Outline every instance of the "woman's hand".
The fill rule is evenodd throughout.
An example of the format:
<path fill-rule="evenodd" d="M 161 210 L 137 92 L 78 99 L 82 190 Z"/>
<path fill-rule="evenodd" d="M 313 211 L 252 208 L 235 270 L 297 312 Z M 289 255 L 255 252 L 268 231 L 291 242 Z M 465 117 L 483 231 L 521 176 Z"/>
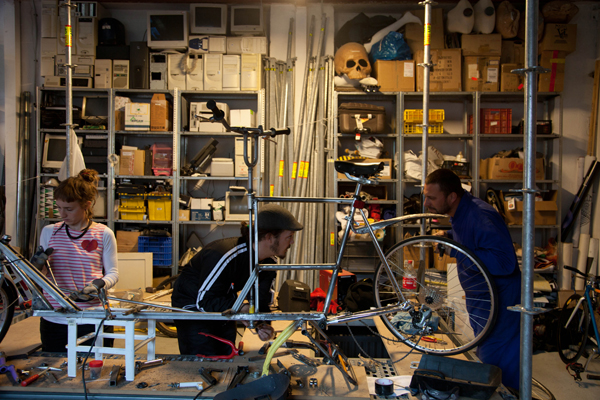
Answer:
<path fill-rule="evenodd" d="M 270 324 L 262 323 L 256 326 L 256 331 L 260 340 L 263 341 L 267 341 L 273 339 L 275 334 L 274 329 Z M 249 304 L 245 303 L 240 309 L 240 313 L 248 313 L 250 308 Z M 240 321 L 247 327 L 250 325 L 250 322 L 245 320 Z"/>

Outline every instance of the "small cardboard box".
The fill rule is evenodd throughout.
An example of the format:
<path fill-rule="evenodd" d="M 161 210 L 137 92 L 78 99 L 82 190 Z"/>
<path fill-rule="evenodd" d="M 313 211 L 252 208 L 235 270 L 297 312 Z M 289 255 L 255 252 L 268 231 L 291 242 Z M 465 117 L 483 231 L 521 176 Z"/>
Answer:
<path fill-rule="evenodd" d="M 565 66 L 566 56 L 566 52 L 562 51 L 542 51 L 540 58 L 540 66 L 544 68 L 550 69 L 551 73 L 539 74 L 539 81 L 538 92 L 562 92 L 564 85 Z"/>
<path fill-rule="evenodd" d="M 523 41 L 507 40 L 503 40 L 502 45 L 501 64 L 524 64 L 525 60 L 525 50 Z"/>
<path fill-rule="evenodd" d="M 498 180 L 519 180 L 523 179 L 524 160 L 519 158 L 490 158 L 486 159 L 480 160 L 480 173 L 481 179 Z M 544 180 L 544 159 L 539 157 L 536 161 L 536 180 Z"/>
<path fill-rule="evenodd" d="M 115 96 L 114 100 L 115 104 L 115 131 L 121 131 L 125 129 L 125 108 L 127 104 L 131 103 L 131 99 L 127 97 L 119 96 Z M 107 60 L 110 61 L 112 60 Z"/>
<path fill-rule="evenodd" d="M 500 83 L 500 92 L 515 92 L 523 90 L 523 78 L 519 74 L 515 74 L 511 73 L 512 70 L 517 69 L 523 67 L 519 64 L 501 64 Z"/>
<path fill-rule="evenodd" d="M 178 220 L 181 221 L 189 221 L 190 219 L 190 210 L 181 210 L 181 208 L 178 212 Z"/>
<path fill-rule="evenodd" d="M 462 91 L 461 78 L 461 49 L 453 49 L 433 50 L 432 48 L 431 53 L 432 62 L 436 65 L 430 76 L 430 90 L 435 92 Z M 423 68 L 417 68 L 416 81 L 417 87 L 417 91 L 423 91 Z M 413 58 L 418 61 L 423 59 L 423 50 L 418 50 Z"/>
<path fill-rule="evenodd" d="M 378 60 L 374 63 L 373 70 L 373 77 L 377 79 L 380 87 L 380 91 L 398 91 L 415 92 L 415 60 Z"/>
<path fill-rule="evenodd" d="M 447 271 L 448 269 L 448 265 L 451 264 L 456 264 L 457 262 L 456 258 L 451 257 L 447 254 L 442 255 L 441 257 L 439 253 L 434 253 L 434 268 L 440 271 Z"/>
<path fill-rule="evenodd" d="M 500 56 L 469 56 L 464 57 L 463 66 L 463 91 L 469 91 L 497 92 L 499 88 L 500 66 Z"/>
<path fill-rule="evenodd" d="M 441 8 L 433 8 L 431 15 L 431 25 L 435 29 L 431 29 L 430 44 L 430 49 L 444 49 L 444 23 L 443 12 Z M 424 29 L 423 24 L 413 23 L 405 24 L 404 31 L 404 39 L 409 46 L 413 54 L 423 49 L 424 41 Z M 424 21 L 424 10 L 410 11 L 422 21 Z M 422 59 L 415 58 L 421 62 Z"/>
<path fill-rule="evenodd" d="M 366 160 L 360 162 L 371 163 L 377 163 L 382 162 L 384 163 L 384 167 L 382 171 L 380 173 L 379 179 L 392 179 L 392 159 L 364 159 Z M 340 179 L 344 179 L 346 178 L 345 174 L 338 172 L 338 178 Z"/>
<path fill-rule="evenodd" d="M 541 42 L 539 43 L 538 52 L 553 50 L 563 51 L 567 54 L 576 50 L 577 25 L 575 24 L 546 23 L 544 30 L 544 35 Z"/>
<path fill-rule="evenodd" d="M 150 116 L 150 131 L 168 131 L 172 130 L 172 107 L 170 102 L 166 98 L 165 94 L 161 93 L 155 93 L 151 99 Z"/>
<path fill-rule="evenodd" d="M 190 219 L 193 221 L 212 221 L 212 206 L 213 198 L 191 198 L 191 214 Z"/>
<path fill-rule="evenodd" d="M 120 154 L 119 171 L 119 175 L 144 176 L 145 154 L 145 150 L 130 150 L 122 149 Z"/>
<path fill-rule="evenodd" d="M 150 131 L 150 103 L 129 103 L 125 105 L 125 130 L 132 131 Z"/>
<path fill-rule="evenodd" d="M 234 109 L 230 111 L 230 119 L 229 124 L 233 127 L 256 127 L 256 114 L 253 110 L 249 109 Z"/>
<path fill-rule="evenodd" d="M 502 50 L 502 39 L 501 34 L 470 34 L 466 35 L 464 33 L 461 37 L 461 47 L 463 56 L 495 56 L 500 57 Z"/>
<path fill-rule="evenodd" d="M 138 252 L 138 238 L 142 232 L 136 231 L 129 231 L 117 230 L 116 234 L 117 246 L 117 250 L 119 253 L 128 252 Z"/>
<path fill-rule="evenodd" d="M 558 207 L 556 202 L 558 193 L 555 191 L 550 191 L 549 196 L 550 200 L 542 201 L 535 201 L 534 222 L 537 225 L 555 225 Z M 508 225 L 518 225 L 522 224 L 523 212 L 523 201 L 506 201 L 501 190 L 500 196 L 504 206 L 506 221 Z"/>

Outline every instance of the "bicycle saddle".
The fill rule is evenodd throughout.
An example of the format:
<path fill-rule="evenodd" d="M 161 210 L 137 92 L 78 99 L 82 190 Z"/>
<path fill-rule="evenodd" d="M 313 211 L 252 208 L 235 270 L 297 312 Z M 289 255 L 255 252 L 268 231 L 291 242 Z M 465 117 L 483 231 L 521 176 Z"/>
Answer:
<path fill-rule="evenodd" d="M 348 173 L 351 175 L 361 177 L 367 177 L 372 176 L 378 173 L 383 170 L 384 164 L 383 162 L 368 162 L 366 163 L 362 162 L 340 161 L 335 161 L 334 164 L 336 171 L 343 173 Z"/>

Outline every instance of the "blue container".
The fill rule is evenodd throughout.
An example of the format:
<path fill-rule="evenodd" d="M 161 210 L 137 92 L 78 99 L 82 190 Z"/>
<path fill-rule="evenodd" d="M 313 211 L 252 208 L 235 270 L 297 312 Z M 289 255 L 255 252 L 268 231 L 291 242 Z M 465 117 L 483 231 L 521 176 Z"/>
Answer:
<path fill-rule="evenodd" d="M 153 253 L 153 266 L 172 266 L 172 237 L 139 236 L 138 239 L 138 252 L 149 252 Z"/>

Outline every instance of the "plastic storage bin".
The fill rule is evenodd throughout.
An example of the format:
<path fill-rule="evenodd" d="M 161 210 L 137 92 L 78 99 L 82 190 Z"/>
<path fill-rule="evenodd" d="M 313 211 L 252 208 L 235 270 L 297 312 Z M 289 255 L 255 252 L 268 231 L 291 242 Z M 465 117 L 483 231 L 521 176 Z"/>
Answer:
<path fill-rule="evenodd" d="M 120 206 L 119 209 L 120 214 L 120 218 L 124 220 L 144 220 L 144 216 L 146 215 L 146 207 L 126 207 Z"/>
<path fill-rule="evenodd" d="M 422 123 L 423 119 L 423 109 L 406 109 L 404 112 L 404 123 Z M 429 123 L 437 123 L 445 121 L 445 111 L 442 109 L 429 109 Z"/>
<path fill-rule="evenodd" d="M 480 134 L 512 134 L 512 109 L 505 109 L 483 108 L 480 111 Z M 473 116 L 469 116 L 470 129 L 468 133 L 473 134 Z"/>
<path fill-rule="evenodd" d="M 138 252 L 149 252 L 153 253 L 153 266 L 171 266 L 172 262 L 172 237 L 152 236 L 138 236 Z"/>
<path fill-rule="evenodd" d="M 155 176 L 168 176 L 172 175 L 173 159 L 173 155 L 172 148 L 170 145 L 162 143 L 157 143 L 152 145 L 151 149 L 152 155 L 152 169 Z"/>
<path fill-rule="evenodd" d="M 404 127 L 403 134 L 423 134 L 423 126 L 417 126 L 423 122 L 413 123 L 409 123 L 405 122 Z M 443 134 L 443 122 L 436 123 L 430 122 L 428 132 L 430 134 Z"/>
<path fill-rule="evenodd" d="M 171 206 L 171 193 L 165 192 L 152 192 L 147 194 L 149 220 L 156 221 L 169 221 L 172 219 Z"/>

